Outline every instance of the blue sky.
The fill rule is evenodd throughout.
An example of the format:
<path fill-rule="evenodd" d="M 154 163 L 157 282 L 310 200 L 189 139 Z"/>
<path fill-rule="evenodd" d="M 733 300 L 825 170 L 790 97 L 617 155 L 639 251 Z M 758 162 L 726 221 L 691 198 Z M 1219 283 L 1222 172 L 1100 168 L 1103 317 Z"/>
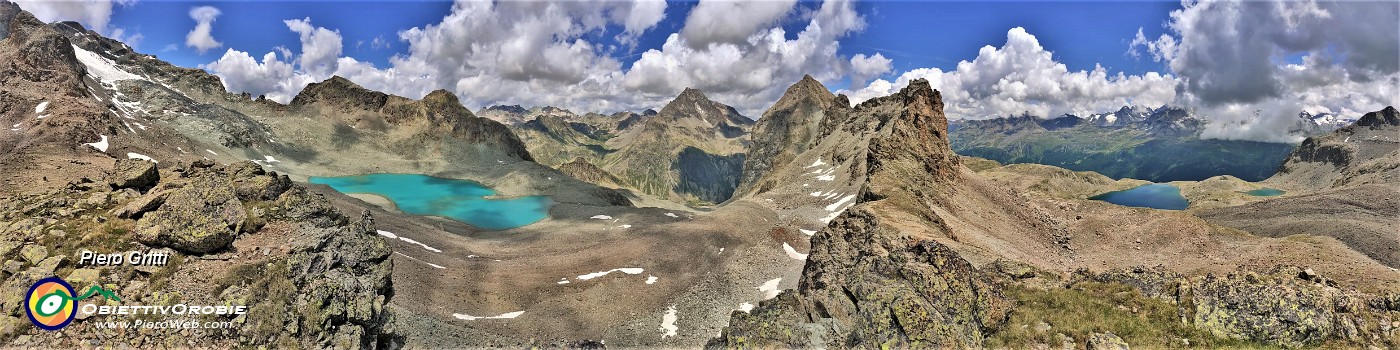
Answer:
<path fill-rule="evenodd" d="M 471 109 L 500 104 L 565 107 L 577 111 L 610 112 L 659 108 L 688 86 L 756 118 L 802 75 L 812 75 L 854 103 L 894 93 L 916 79 L 925 79 L 943 94 L 949 117 L 979 119 L 1026 113 L 1043 117 L 1113 111 L 1125 105 L 1185 107 L 1212 121 L 1204 137 L 1293 142 L 1299 137 L 1285 133 L 1302 111 L 1355 117 L 1400 101 L 1400 2 L 1236 0 L 1091 2 L 1069 1 L 994 2 L 801 0 L 664 2 L 659 0 L 566 1 L 351 2 L 82 0 L 90 7 L 41 0 L 15 0 L 44 21 L 74 20 L 180 66 L 202 68 L 220 77 L 226 89 L 286 103 L 308 84 L 339 75 L 368 88 L 417 99 L 437 88 L 453 92 Z"/>
<path fill-rule="evenodd" d="M 953 68 L 958 61 L 972 59 L 983 45 L 1001 45 L 1009 28 L 1023 26 L 1072 70 L 1092 69 L 1096 63 L 1131 75 L 1161 69 L 1162 65 L 1151 60 L 1133 58 L 1124 54 L 1139 27 L 1151 38 L 1163 34 L 1169 11 L 1180 8 L 1180 2 L 962 2 L 881 1 L 857 3 L 857 10 L 867 15 L 867 28 L 842 41 L 840 53 L 847 55 L 878 52 L 891 59 L 896 72 L 923 67 Z M 398 40 L 398 31 L 439 22 L 450 9 L 450 1 L 375 1 L 333 2 L 311 1 L 279 2 L 209 2 L 147 1 L 114 10 L 111 25 L 142 33 L 139 51 L 152 53 L 179 66 L 194 67 L 217 59 L 224 50 L 211 50 L 202 54 L 184 45 L 185 35 L 196 22 L 186 14 L 196 6 L 213 6 L 222 11 L 214 26 L 213 35 L 228 48 L 259 53 L 281 46 L 294 50 L 299 44 L 297 34 L 287 30 L 282 20 L 309 18 L 318 26 L 339 30 L 345 41 L 345 55 L 383 67 L 394 54 L 402 53 L 407 46 Z M 647 49 L 659 47 L 669 34 L 680 30 L 694 2 L 674 2 L 667 7 L 665 20 L 640 37 L 634 50 L 620 49 L 612 55 L 623 60 Z M 617 31 L 616 25 L 611 32 L 587 36 L 616 45 L 609 35 Z M 791 34 L 800 30 L 805 23 L 794 21 L 784 24 Z M 378 37 L 390 43 L 388 48 L 372 48 L 370 44 Z M 812 9 L 820 4 L 806 1 L 797 7 Z"/>

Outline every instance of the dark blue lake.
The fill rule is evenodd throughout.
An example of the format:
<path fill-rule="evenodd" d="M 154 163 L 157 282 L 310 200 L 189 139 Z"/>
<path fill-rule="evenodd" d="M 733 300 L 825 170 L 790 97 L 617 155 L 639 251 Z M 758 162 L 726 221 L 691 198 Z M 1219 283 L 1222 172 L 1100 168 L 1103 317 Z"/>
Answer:
<path fill-rule="evenodd" d="M 1285 191 L 1277 189 L 1271 188 L 1261 188 L 1245 192 L 1246 194 L 1254 196 L 1277 196 L 1281 195 L 1285 193 Z"/>
<path fill-rule="evenodd" d="M 1188 207 L 1189 203 L 1181 194 L 1179 188 L 1166 184 L 1148 184 L 1126 190 L 1110 192 L 1094 196 L 1088 199 L 1104 201 L 1125 206 L 1172 210 L 1182 210 Z"/>
<path fill-rule="evenodd" d="M 493 190 L 475 182 L 465 180 L 441 178 L 417 174 L 369 174 L 356 176 L 334 177 L 310 177 L 309 182 L 317 184 L 325 184 L 342 193 L 371 194 L 384 197 L 392 201 L 400 211 L 411 214 L 441 216 L 487 230 L 502 230 L 524 226 L 544 219 L 548 214 L 548 210 L 553 203 L 549 196 L 534 196 L 505 199 L 488 199 L 483 197 L 495 195 Z"/>

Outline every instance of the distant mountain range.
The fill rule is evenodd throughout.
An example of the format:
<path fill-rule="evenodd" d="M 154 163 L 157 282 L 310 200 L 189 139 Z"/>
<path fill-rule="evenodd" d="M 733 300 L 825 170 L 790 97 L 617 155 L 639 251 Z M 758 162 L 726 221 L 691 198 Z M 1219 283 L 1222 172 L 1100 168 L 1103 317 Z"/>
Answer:
<path fill-rule="evenodd" d="M 951 145 L 959 154 L 986 158 L 1005 163 L 1033 163 L 1057 166 L 1079 171 L 1095 171 L 1113 178 L 1131 178 L 1159 182 L 1198 180 L 1220 175 L 1230 175 L 1251 181 L 1258 181 L 1270 177 L 1296 145 L 1291 144 L 1233 140 L 1203 139 L 1199 137 L 1206 122 L 1185 109 L 1167 106 L 1156 108 L 1125 106 L 1114 112 L 1098 113 L 1083 117 L 1068 114 L 1048 119 L 1025 115 L 983 120 L 957 120 L 950 123 Z M 1330 131 L 1343 121 L 1330 115 L 1306 115 L 1300 115 L 1299 129 L 1311 133 Z"/>
<path fill-rule="evenodd" d="M 596 113 L 577 114 L 568 110 L 549 106 L 526 109 L 520 106 L 492 106 L 479 110 L 480 115 L 507 125 L 521 138 L 539 163 L 556 167 L 569 162 L 576 168 L 592 164 L 604 172 L 600 177 L 617 179 L 621 185 L 655 196 L 701 205 L 717 204 L 728 200 L 734 193 L 745 158 L 744 153 L 754 121 L 740 114 L 732 107 L 709 99 L 700 90 L 686 89 L 659 111 L 649 109 L 640 113 L 619 112 L 608 115 Z"/>
<path fill-rule="evenodd" d="M 1322 132 L 1297 145 L 1200 139 L 1205 122 L 1186 109 L 1133 107 L 1081 117 L 1016 117 L 948 122 L 942 94 L 926 79 L 914 79 L 897 92 L 855 104 L 808 76 L 795 83 L 755 121 L 691 88 L 655 112 L 584 113 L 554 107 L 490 106 L 473 113 L 450 91 L 437 90 L 417 99 L 373 91 L 338 76 L 308 85 L 287 104 L 225 90 L 218 76 L 172 65 L 72 23 L 43 23 L 11 2 L 0 0 L 0 179 L 0 251 L 8 262 L 0 283 L 15 291 L 54 276 L 78 286 L 121 284 L 124 303 L 155 304 L 245 305 L 252 311 L 218 332 L 130 332 L 116 337 L 100 328 L 119 314 L 79 319 L 61 333 L 28 328 L 17 293 L 0 319 L 0 344 L 6 347 L 155 346 L 370 348 L 602 347 L 601 339 L 622 348 L 1031 348 L 1134 345 L 1215 348 L 1396 348 L 1400 253 L 1395 220 L 1400 207 L 1400 113 L 1390 107 L 1350 122 L 1331 115 L 1299 114 L 1298 133 Z M 306 183 L 308 178 L 379 173 L 430 175 L 428 182 L 470 180 L 492 190 L 488 200 L 543 196 L 552 203 L 546 220 L 507 230 L 479 230 L 466 223 L 403 212 L 395 201 Z M 1002 164 L 963 156 L 976 153 L 1158 181 L 1211 177 L 1209 181 L 1175 183 L 1195 207 L 1180 211 L 1132 208 L 1086 198 L 1142 184 L 1044 165 Z M 73 266 L 76 251 L 170 251 L 173 264 L 156 270 L 132 266 Z M 1265 186 L 1283 193 L 1268 197 L 1249 193 Z M 1268 180 L 1251 184 L 1221 174 Z M 456 197 L 430 205 L 457 206 Z"/>

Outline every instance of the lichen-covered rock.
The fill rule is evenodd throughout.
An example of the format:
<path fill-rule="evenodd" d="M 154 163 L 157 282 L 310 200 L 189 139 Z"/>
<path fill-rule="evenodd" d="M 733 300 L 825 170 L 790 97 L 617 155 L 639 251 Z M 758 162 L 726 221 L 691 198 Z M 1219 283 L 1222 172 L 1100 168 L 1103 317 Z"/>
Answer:
<path fill-rule="evenodd" d="M 171 193 L 167 192 L 152 192 L 128 202 L 124 205 L 111 211 L 111 213 L 119 218 L 127 219 L 128 218 L 138 218 L 145 213 L 154 210 L 164 203 L 165 199 Z"/>
<path fill-rule="evenodd" d="M 1392 322 L 1400 321 L 1400 308 L 1392 308 L 1389 300 L 1393 295 L 1379 296 L 1337 288 L 1335 284 L 1303 267 L 1281 266 L 1268 271 L 1239 271 L 1223 276 L 1209 275 L 1186 278 L 1179 274 L 1159 268 L 1151 269 L 1138 268 L 1126 271 L 1110 271 L 1098 274 L 1081 273 L 1071 285 L 1081 280 L 1122 283 L 1137 288 L 1146 295 L 1174 303 L 1183 323 L 1209 332 L 1218 337 L 1250 340 L 1290 348 L 1307 347 L 1325 343 L 1363 345 L 1393 348 L 1400 346 L 1400 334 Z"/>
<path fill-rule="evenodd" d="M 1130 350 L 1130 346 L 1119 337 L 1110 332 L 1106 333 L 1091 333 L 1086 344 L 1088 350 Z"/>
<path fill-rule="evenodd" d="M 250 161 L 244 161 L 229 165 L 228 169 L 230 180 L 239 199 L 244 201 L 263 200 L 271 200 L 275 199 L 291 187 L 291 180 L 285 175 L 279 175 L 274 172 L 269 175 L 258 165 Z"/>
<path fill-rule="evenodd" d="M 109 185 L 115 188 L 138 188 L 136 189 L 148 188 L 158 182 L 160 178 L 159 173 L 156 168 L 156 164 L 148 161 L 128 159 L 118 159 L 113 169 L 108 176 L 108 181 Z"/>
<path fill-rule="evenodd" d="M 229 185 L 212 176 L 205 175 L 191 178 L 186 186 L 172 190 L 159 208 L 146 214 L 137 222 L 135 231 L 137 240 L 148 245 L 173 248 L 187 253 L 200 254 L 212 252 L 223 249 L 233 242 L 235 236 L 249 215 Z"/>
<path fill-rule="evenodd" d="M 1239 339 L 1249 339 L 1292 348 L 1315 345 L 1328 340 L 1343 340 L 1361 344 L 1380 344 L 1391 347 L 1400 346 L 1400 335 L 1391 330 L 1389 323 L 1400 318 L 1400 312 L 1378 308 L 1377 297 L 1353 291 L 1347 291 L 1319 282 L 1319 278 L 1304 279 L 1305 270 L 1295 267 L 1282 267 L 1268 273 L 1240 272 L 1221 277 L 1212 275 L 1193 279 L 1190 287 L 1178 296 L 1181 313 L 1192 324 L 1216 335 Z"/>
<path fill-rule="evenodd" d="M 48 251 L 45 247 L 36 245 L 29 245 L 21 248 L 21 257 L 22 257 L 31 264 L 37 264 L 48 256 Z"/>

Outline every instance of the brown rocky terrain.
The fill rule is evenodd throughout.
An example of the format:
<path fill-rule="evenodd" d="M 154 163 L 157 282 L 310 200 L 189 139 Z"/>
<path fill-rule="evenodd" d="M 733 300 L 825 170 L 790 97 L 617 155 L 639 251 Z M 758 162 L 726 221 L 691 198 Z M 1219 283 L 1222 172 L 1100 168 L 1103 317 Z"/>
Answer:
<path fill-rule="evenodd" d="M 1141 182 L 1049 167 L 1001 164 L 959 157 L 950 150 L 941 96 L 924 81 L 853 107 L 811 78 L 798 81 L 755 126 L 731 108 L 688 89 L 658 113 L 577 114 L 549 107 L 502 107 L 471 113 L 451 94 L 440 90 L 417 100 L 370 91 L 339 77 L 311 85 L 289 105 L 225 91 L 218 78 L 201 70 L 175 67 L 71 23 L 43 24 L 8 3 L 0 3 L 0 63 L 0 120 L 12 128 L 1 128 L 0 249 L 5 284 L 18 291 L 42 276 L 61 275 L 80 287 L 99 282 L 140 303 L 246 303 L 255 308 L 230 330 L 190 334 L 125 333 L 95 329 L 102 316 L 76 321 L 72 332 L 48 333 L 27 326 L 13 297 L 0 300 L 0 339 L 13 346 L 189 347 L 208 337 L 215 347 L 323 348 L 599 347 L 954 347 L 1037 348 L 1053 346 L 1395 348 L 1400 273 L 1385 264 L 1385 235 L 1353 236 L 1347 230 L 1381 232 L 1394 207 L 1384 163 L 1366 163 L 1342 188 L 1318 190 L 1292 188 L 1278 199 L 1248 198 L 1237 193 L 1265 186 L 1226 178 L 1179 184 L 1197 206 L 1185 212 L 1130 208 L 1084 199 L 1101 191 L 1131 187 Z M 506 197 L 544 194 L 555 200 L 545 221 L 509 230 L 489 231 L 442 218 L 406 215 L 380 197 L 344 195 L 322 185 L 296 184 L 310 177 L 368 173 L 411 173 L 477 181 Z M 173 268 L 85 268 L 72 263 L 77 249 L 156 249 L 177 255 Z M 1304 204 L 1344 209 L 1297 216 L 1318 223 L 1294 234 L 1250 219 Z M 571 147 L 600 142 L 602 158 L 535 151 L 552 141 Z M 1352 129 L 1353 135 L 1386 137 L 1382 130 Z"/>
<path fill-rule="evenodd" d="M 774 186 L 773 182 L 782 180 L 775 178 L 763 178 L 770 170 L 791 163 L 795 156 L 809 149 L 819 141 L 821 123 L 829 109 L 849 109 L 849 101 L 830 92 L 819 82 L 810 76 L 804 76 L 799 82 L 791 86 L 778 101 L 763 114 L 754 127 L 753 143 L 749 148 L 737 192 L 741 194 L 749 194 L 753 192 L 762 192 Z"/>
<path fill-rule="evenodd" d="M 579 157 L 570 162 L 558 165 L 558 170 L 563 173 L 577 179 L 587 182 L 610 188 L 623 188 L 622 181 L 616 177 L 584 159 Z"/>
<path fill-rule="evenodd" d="M 9 293 L 0 303 L 0 341 L 15 347 L 76 347 L 103 344 L 133 347 L 239 346 L 368 348 L 395 347 L 403 340 L 393 332 L 393 314 L 386 308 L 392 297 L 390 249 L 376 233 L 373 219 L 367 215 L 353 220 L 339 213 L 320 197 L 290 183 L 286 176 L 266 172 L 249 161 L 222 168 L 210 162 L 179 163 L 157 170 L 153 162 L 121 159 L 109 174 L 99 179 L 81 179 L 50 193 L 9 198 L 0 209 L 0 257 L 6 259 L 2 285 L 9 290 L 21 291 L 42 277 L 60 275 L 80 291 L 97 284 L 113 290 L 126 305 L 245 305 L 249 313 L 235 316 L 202 315 L 192 318 L 199 322 L 230 321 L 233 328 L 199 328 L 180 332 L 149 328 L 114 329 L 101 327 L 101 323 L 135 319 L 107 315 L 81 316 L 61 332 L 49 332 L 30 326 L 24 316 L 21 293 Z M 168 266 L 91 266 L 77 263 L 82 250 L 108 253 L 163 251 L 171 256 Z M 95 298 L 80 303 L 114 303 Z M 172 316 L 151 316 L 155 320 Z"/>
<path fill-rule="evenodd" d="M 901 129 L 870 130 L 862 167 L 848 167 L 860 189 L 853 205 L 815 235 L 799 289 L 767 301 L 748 313 L 736 312 L 724 334 L 710 342 L 710 347 L 820 347 L 931 346 L 976 347 L 992 344 L 1074 344 L 1074 338 L 1113 343 L 1104 329 L 1124 336 L 1135 346 L 1170 346 L 1187 341 L 1210 346 L 1269 344 L 1280 346 L 1394 346 L 1396 313 L 1387 304 L 1400 279 L 1394 270 L 1328 237 L 1265 238 L 1209 223 L 1188 213 L 1124 207 L 1081 199 L 1096 188 L 1133 186 L 1089 175 L 1049 170 L 1011 170 L 988 180 L 953 161 L 937 128 L 943 124 L 934 119 L 915 123 L 906 121 Z M 1129 298 L 1105 306 L 1095 291 L 1125 285 L 1121 280 L 1087 288 L 1061 276 L 1080 269 L 1085 276 L 1111 275 L 1118 270 L 1152 265 L 1201 282 L 1192 296 L 1163 303 Z M 896 103 L 918 91 L 918 83 L 898 94 L 862 104 L 844 118 L 859 126 L 887 126 L 922 115 Z M 1057 319 L 1075 313 L 1075 302 L 1111 310 L 1109 318 L 1082 319 L 1076 327 L 1098 329 L 1088 333 L 1070 330 L 1027 338 L 1024 320 Z M 1289 278 L 1250 278 L 1283 265 L 1306 265 L 1309 277 L 1302 283 Z M 1294 314 L 1263 311 L 1279 306 L 1306 315 L 1343 315 L 1317 317 L 1299 335 Z M 1199 317 L 1160 319 L 1132 327 L 1114 320 L 1175 315 L 1174 307 Z M 1271 298 L 1278 306 L 1267 306 L 1262 299 L 1242 302 L 1251 295 L 1302 293 L 1300 297 Z M 756 197 L 756 201 L 782 203 L 784 188 Z M 1124 287 L 1150 296 L 1155 289 L 1129 283 Z M 1046 308 L 1036 301 L 1049 298 L 1066 304 Z M 938 329 L 918 329 L 929 319 L 940 320 Z M 1000 167 L 976 163 L 984 175 Z M 1149 303 L 1154 311 L 1125 305 Z M 1332 308 L 1337 303 L 1373 306 Z"/>
<path fill-rule="evenodd" d="M 1294 195 L 1254 202 L 1246 205 L 1198 211 L 1198 215 L 1211 222 L 1247 231 L 1261 236 L 1278 237 L 1309 235 L 1332 237 L 1390 267 L 1400 268 L 1400 211 L 1400 113 L 1392 106 L 1384 110 L 1368 113 L 1352 125 L 1334 131 L 1330 134 L 1308 138 L 1280 168 L 1280 173 L 1262 183 L 1268 185 L 1290 189 Z"/>

